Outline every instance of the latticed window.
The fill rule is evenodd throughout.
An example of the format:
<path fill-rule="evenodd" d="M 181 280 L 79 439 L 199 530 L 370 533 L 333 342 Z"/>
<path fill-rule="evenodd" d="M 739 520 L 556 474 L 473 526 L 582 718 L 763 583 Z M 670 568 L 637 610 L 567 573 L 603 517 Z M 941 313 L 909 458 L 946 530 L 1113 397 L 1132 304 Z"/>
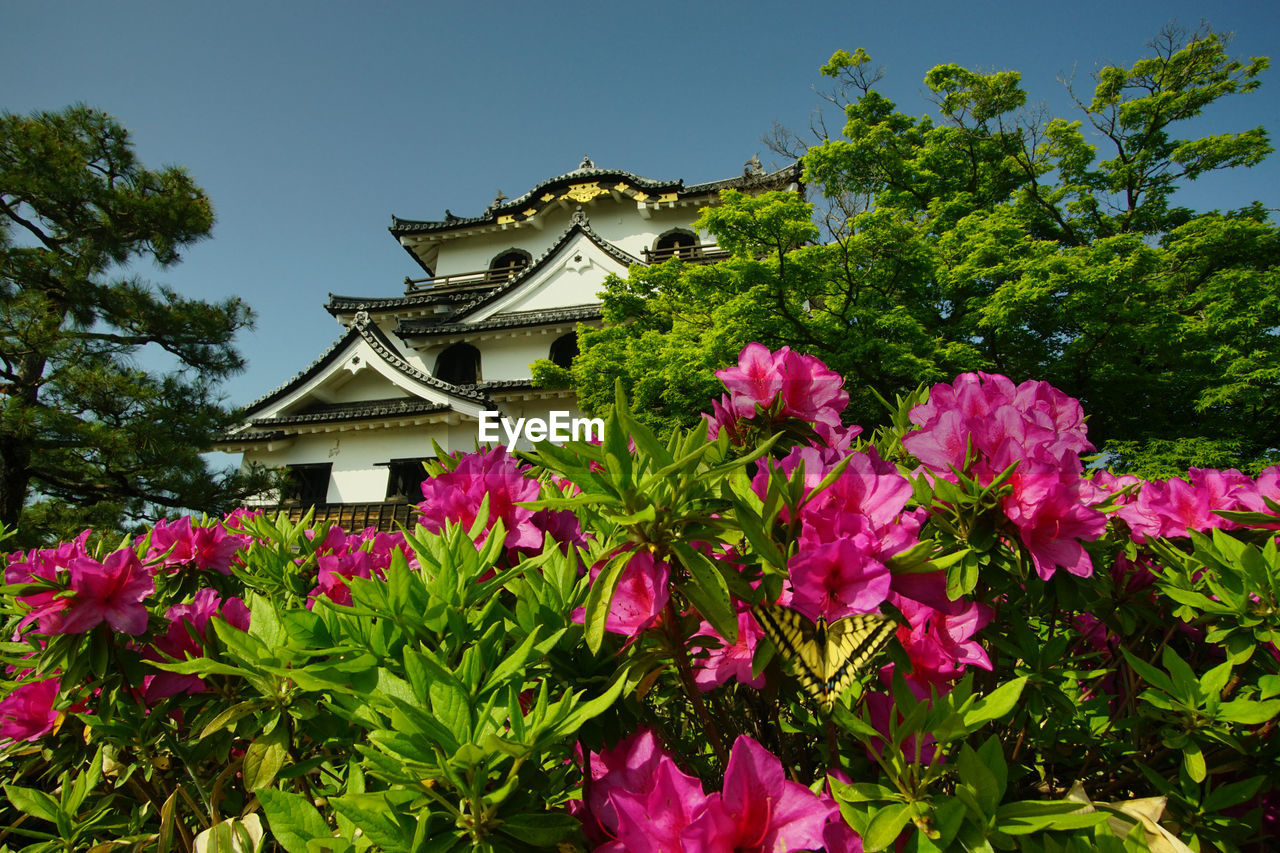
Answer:
<path fill-rule="evenodd" d="M 423 466 L 428 458 L 412 458 L 410 459 L 394 459 L 387 463 L 389 471 L 386 499 L 416 502 L 422 499 L 421 484 L 427 477 Z"/>
<path fill-rule="evenodd" d="M 286 481 L 282 491 L 282 503 L 310 507 L 326 503 L 332 463 L 317 463 L 288 466 L 286 477 Z"/>

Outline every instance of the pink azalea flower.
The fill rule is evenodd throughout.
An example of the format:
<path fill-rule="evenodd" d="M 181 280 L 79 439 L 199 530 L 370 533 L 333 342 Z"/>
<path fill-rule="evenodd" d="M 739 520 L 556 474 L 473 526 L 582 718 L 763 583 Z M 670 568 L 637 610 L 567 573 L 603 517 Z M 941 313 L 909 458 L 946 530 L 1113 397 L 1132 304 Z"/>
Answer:
<path fill-rule="evenodd" d="M 1127 523 L 1134 541 L 1141 543 L 1152 537 L 1174 538 L 1187 536 L 1189 530 L 1202 532 L 1211 528 L 1232 529 L 1239 525 L 1216 514 L 1218 510 L 1237 511 L 1267 511 L 1261 498 L 1263 486 L 1276 476 L 1265 471 L 1257 483 L 1234 468 L 1226 471 L 1192 468 L 1188 472 L 1189 481 L 1179 478 L 1143 483 L 1136 499 L 1119 509 L 1116 515 Z"/>
<path fill-rule="evenodd" d="M 735 678 L 744 685 L 758 689 L 765 685 L 764 674 L 751 678 L 752 661 L 757 643 L 763 633 L 747 610 L 737 613 L 738 625 L 738 637 L 736 643 L 730 644 L 716 632 L 709 622 L 703 621 L 694 635 L 711 637 L 719 641 L 719 646 L 708 650 L 705 654 L 694 659 L 695 672 L 694 679 L 700 690 L 708 691 Z"/>
<path fill-rule="evenodd" d="M 620 792 L 647 794 L 652 788 L 659 764 L 672 760 L 661 748 L 651 729 L 644 728 L 600 753 L 590 754 L 590 780 L 584 784 L 585 806 L 581 813 L 588 838 L 598 841 L 608 838 L 616 838 L 619 818 L 614 803 L 614 795 Z"/>
<path fill-rule="evenodd" d="M 248 631 L 250 614 L 242 599 L 236 598 L 222 599 L 214 589 L 206 588 L 195 593 L 192 603 L 173 605 L 165 613 L 170 623 L 167 633 L 142 654 L 145 660 L 163 661 L 171 659 L 181 660 L 203 656 L 202 641 L 207 640 L 210 619 L 220 618 L 239 630 Z M 144 676 L 143 695 L 148 704 L 182 693 L 199 693 L 207 689 L 204 681 L 197 676 L 163 671 L 157 674 Z M 199 639 L 190 634 L 193 629 Z"/>
<path fill-rule="evenodd" d="M 655 560 L 651 553 L 646 550 L 633 553 L 616 586 L 605 627 L 608 631 L 630 637 L 635 636 L 657 622 L 669 599 L 669 566 L 664 562 Z M 585 618 L 585 608 L 578 608 L 572 615 L 573 620 L 582 623 Z M 602 563 L 591 569 L 593 582 L 603 567 Z"/>
<path fill-rule="evenodd" d="M 1011 477 L 1012 493 L 1002 500 L 1004 513 L 1016 527 L 1040 578 L 1047 581 L 1059 567 L 1077 576 L 1086 577 L 1092 573 L 1092 561 L 1080 542 L 1094 540 L 1101 536 L 1106 526 L 1106 516 L 1086 505 L 1093 494 L 1092 488 L 1080 475 L 1080 463 L 1073 451 L 1065 451 L 1062 460 L 1044 461 L 1045 451 L 1040 451 L 1035 459 L 1023 459 Z"/>
<path fill-rule="evenodd" d="M 940 694 L 949 691 L 951 682 L 959 679 L 970 665 L 990 671 L 992 667 L 989 657 L 974 635 L 992 619 L 991 609 L 976 602 L 956 601 L 946 613 L 908 598 L 894 596 L 894 603 L 908 620 L 908 625 L 899 625 L 897 636 L 913 666 L 911 672 L 904 677 L 918 699 L 928 697 L 932 685 Z M 891 684 L 895 665 L 891 663 L 881 668 L 880 674 L 885 684 Z"/>
<path fill-rule="evenodd" d="M 601 846 L 597 850 L 633 853 L 659 853 L 681 850 L 681 833 L 705 807 L 706 799 L 700 780 L 681 772 L 671 757 L 663 755 L 659 759 L 651 777 L 643 782 L 642 790 L 627 790 L 616 786 L 609 794 L 609 803 L 616 817 L 615 841 Z"/>
<path fill-rule="evenodd" d="M 865 746 L 869 757 L 874 761 L 880 756 L 885 747 L 892 747 L 893 739 L 890 732 L 892 719 L 900 726 L 904 721 L 903 715 L 898 712 L 893 700 L 889 695 L 879 692 L 868 692 L 865 698 L 871 724 L 882 737 L 880 743 L 870 742 Z M 936 747 L 936 740 L 931 734 L 925 734 L 919 745 L 919 752 L 917 756 L 917 737 L 913 733 L 902 740 L 901 753 L 908 762 L 918 762 L 925 765 L 932 764 Z"/>
<path fill-rule="evenodd" d="M 453 471 L 445 472 L 422 483 L 424 501 L 417 505 L 420 515 L 419 522 L 433 532 L 441 532 L 447 522 L 469 527 L 473 524 L 483 499 L 488 496 L 488 519 L 485 535 L 500 518 L 506 531 L 504 542 L 507 547 L 539 551 L 543 543 L 542 533 L 533 522 L 534 511 L 515 505 L 520 502 L 537 500 L 540 488 L 537 482 L 524 476 L 523 470 L 515 458 L 510 456 L 504 446 L 499 446 L 465 455 Z"/>
<path fill-rule="evenodd" d="M 87 556 L 73 558 L 69 564 L 70 586 L 75 595 L 65 600 L 69 605 L 58 617 L 55 633 L 69 634 L 86 632 L 105 621 L 114 631 L 134 635 L 145 633 L 148 616 L 143 600 L 155 592 L 154 580 L 142 566 L 133 549 L 125 548 L 111 554 L 101 563 Z"/>
<path fill-rule="evenodd" d="M 87 556 L 87 540 L 92 531 L 86 529 L 75 539 L 47 549 L 34 549 L 25 554 L 19 552 L 9 555 L 4 574 L 5 584 L 17 584 L 41 580 L 54 580 L 59 572 L 64 570 L 73 558 Z"/>
<path fill-rule="evenodd" d="M 1117 494 L 1130 487 L 1140 485 L 1141 481 L 1134 475 L 1116 475 L 1105 469 L 1094 471 L 1090 481 L 1095 488 L 1095 493 L 1090 503 L 1100 503 L 1114 499 Z M 1136 496 L 1132 492 L 1118 499 L 1120 504 L 1124 505 L 1136 500 Z"/>
<path fill-rule="evenodd" d="M 1083 412 L 1078 402 L 1044 382 L 1029 381 L 1015 387 L 1007 377 L 982 373 L 965 373 L 951 383 L 934 385 L 928 402 L 914 407 L 909 417 L 920 429 L 904 436 L 902 445 L 937 476 L 952 478 L 951 469 L 965 471 L 966 456 L 972 451 L 974 461 L 967 472 L 986 485 L 1004 468 L 992 462 L 998 457 L 1008 460 L 1005 464 L 1035 455 L 1039 448 L 1058 458 L 1066 451 L 1082 454 L 1093 449 L 1086 436 Z"/>
<path fill-rule="evenodd" d="M 708 796 L 704 809 L 682 832 L 683 849 L 712 853 L 742 851 L 764 851 L 774 853 L 821 848 L 830 807 L 807 788 L 786 778 L 781 762 L 750 737 L 740 736 L 733 745 L 725 774 L 723 792 Z"/>
<path fill-rule="evenodd" d="M 188 564 L 196 569 L 217 571 L 229 576 L 232 559 L 236 552 L 250 543 L 250 536 L 229 533 L 220 523 L 196 528 L 188 515 L 175 522 L 161 521 L 153 527 L 147 561 L 163 557 L 163 564 L 171 570 Z"/>
<path fill-rule="evenodd" d="M 579 519 L 571 510 L 556 510 L 544 509 L 535 512 L 532 518 L 533 525 L 544 534 L 550 534 L 553 540 L 559 543 L 561 552 L 567 554 L 570 547 L 585 547 L 588 541 L 587 536 L 583 533 Z"/>
<path fill-rule="evenodd" d="M 844 538 L 797 553 L 788 566 L 793 594 L 789 605 L 815 621 L 820 615 L 832 621 L 854 613 L 868 613 L 876 610 L 885 599 L 890 589 L 891 577 L 885 564 L 870 556 L 851 539 Z"/>
<path fill-rule="evenodd" d="M 0 701 L 0 741 L 34 741 L 54 730 L 59 715 L 53 708 L 59 690 L 59 679 L 55 677 L 20 685 Z"/>
<path fill-rule="evenodd" d="M 730 393 L 714 404 L 712 415 L 707 417 L 710 438 L 716 438 L 722 429 L 727 429 L 735 441 L 740 435 L 738 420 L 754 418 L 760 409 L 779 419 L 798 419 L 812 424 L 820 437 L 832 444 L 843 442 L 845 447 L 852 435 L 842 427 L 840 415 L 848 402 L 848 396 L 842 387 L 842 379 L 815 357 L 792 352 L 788 346 L 772 353 L 760 343 L 750 343 L 740 352 L 738 365 L 715 372 Z"/>
<path fill-rule="evenodd" d="M 729 393 L 733 413 L 740 417 L 751 417 L 757 405 L 767 408 L 783 389 L 784 376 L 777 358 L 763 344 L 751 343 L 743 348 L 736 366 L 718 371 L 714 374 L 722 381 Z"/>
<path fill-rule="evenodd" d="M 807 498 L 800 512 L 802 552 L 841 539 L 855 540 L 866 554 L 882 562 L 916 544 L 920 527 L 927 514 L 922 511 L 903 512 L 912 490 L 910 484 L 900 473 L 894 464 L 881 459 L 872 447 L 865 454 L 814 447 L 796 447 L 776 464 L 777 475 L 789 477 L 803 464 L 805 486 L 811 493 L 834 467 L 847 457 L 852 456 L 841 475 L 822 493 Z M 771 472 L 762 468 L 753 479 L 752 489 L 763 499 L 767 492 Z"/>
<path fill-rule="evenodd" d="M 350 605 L 352 601 L 350 590 L 345 582 L 356 577 L 372 580 L 373 572 L 370 554 L 365 551 L 355 551 L 339 554 L 324 554 L 317 557 L 319 569 L 317 586 L 308 593 L 308 609 L 312 608 L 315 598 L 323 596 L 340 605 Z"/>

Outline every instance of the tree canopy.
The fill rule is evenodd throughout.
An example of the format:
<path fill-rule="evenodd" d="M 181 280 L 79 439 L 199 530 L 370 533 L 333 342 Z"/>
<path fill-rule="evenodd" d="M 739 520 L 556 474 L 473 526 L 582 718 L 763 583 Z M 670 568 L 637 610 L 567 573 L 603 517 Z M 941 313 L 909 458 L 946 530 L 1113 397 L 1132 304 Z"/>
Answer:
<path fill-rule="evenodd" d="M 216 511 L 228 509 L 248 485 L 235 474 L 213 475 L 200 454 L 231 421 L 217 393 L 217 382 L 244 367 L 232 337 L 252 321 L 249 308 L 237 299 L 214 302 L 188 298 L 163 285 L 150 284 L 136 273 L 143 260 L 165 268 L 179 262 L 181 249 L 209 235 L 214 215 L 207 195 L 180 167 L 150 170 L 139 164 L 125 128 L 105 113 L 76 105 L 61 112 L 0 116 L 0 521 L 12 528 L 27 507 L 26 527 L 55 521 L 64 529 L 88 514 L 99 523 L 126 515 L 151 515 L 165 508 Z M 167 366 L 144 370 L 140 360 Z"/>
<path fill-rule="evenodd" d="M 1276 456 L 1280 421 L 1280 232 L 1261 202 L 1236 210 L 1194 211 L 1177 204 L 1176 190 L 1212 171 L 1256 165 L 1272 150 L 1263 127 L 1197 135 L 1194 120 L 1222 99 L 1254 91 L 1268 59 L 1234 59 L 1223 36 L 1208 30 L 1187 36 L 1169 28 L 1150 44 L 1151 54 L 1129 67 L 1101 67 L 1091 97 L 1072 92 L 1079 113 L 1068 119 L 1030 110 L 1017 72 L 978 73 L 953 64 L 935 66 L 924 78 L 937 114 L 911 117 L 874 88 L 881 77 L 865 51 L 837 52 L 821 71 L 833 80 L 845 121 L 842 138 L 827 138 L 803 153 L 805 183 L 815 190 L 823 213 L 791 193 L 727 194 L 698 220 L 733 257 L 710 267 L 671 261 L 610 280 L 603 295 L 606 329 L 584 332 L 572 379 L 586 408 L 606 410 L 620 377 L 651 425 L 667 427 L 694 421 L 716 383 L 712 371 L 732 362 L 743 345 L 753 340 L 815 354 L 845 376 L 851 400 L 845 419 L 867 425 L 885 421 L 884 398 L 973 370 L 1048 381 L 1081 400 L 1091 413 L 1090 435 L 1117 467 L 1156 476 L 1194 465 L 1255 467 Z"/>

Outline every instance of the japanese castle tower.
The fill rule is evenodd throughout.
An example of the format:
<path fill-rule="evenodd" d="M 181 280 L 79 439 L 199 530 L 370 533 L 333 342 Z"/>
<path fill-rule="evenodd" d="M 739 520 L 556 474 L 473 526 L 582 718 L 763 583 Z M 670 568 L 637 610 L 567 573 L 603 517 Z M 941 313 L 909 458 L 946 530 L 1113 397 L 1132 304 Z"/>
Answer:
<path fill-rule="evenodd" d="M 392 218 L 391 234 L 422 270 L 422 278 L 405 278 L 403 293 L 391 296 L 330 296 L 326 308 L 346 330 L 309 368 L 245 408 L 242 424 L 218 441 L 217 450 L 243 453 L 244 461 L 291 472 L 285 506 L 316 507 L 323 516 L 341 523 L 386 525 L 394 515 L 405 521 L 409 504 L 420 499 L 421 462 L 432 454 L 433 439 L 445 453 L 476 448 L 480 412 L 497 410 L 503 418 L 546 418 L 553 409 L 579 415 L 571 390 L 533 387 L 530 363 L 546 358 L 566 368 L 577 352 L 576 327 L 600 324 L 599 292 L 607 275 L 678 256 L 693 262 L 724 257 L 692 224 L 703 207 L 717 202 L 722 189 L 750 191 L 799 188 L 799 164 L 768 174 L 754 157 L 740 177 L 698 184 L 647 179 L 628 172 L 597 168 L 586 158 L 576 170 L 545 181 L 514 200 L 500 194 L 480 215 L 429 221 Z"/>

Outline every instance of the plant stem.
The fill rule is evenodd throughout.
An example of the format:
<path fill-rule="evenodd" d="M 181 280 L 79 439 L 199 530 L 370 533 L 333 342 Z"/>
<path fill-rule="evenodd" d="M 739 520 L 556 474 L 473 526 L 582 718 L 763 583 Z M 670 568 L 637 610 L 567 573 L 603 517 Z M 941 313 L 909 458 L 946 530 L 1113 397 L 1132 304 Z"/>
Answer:
<path fill-rule="evenodd" d="M 713 748 L 722 764 L 727 766 L 728 754 L 723 742 L 721 733 L 712 720 L 700 691 L 694 681 L 683 638 L 679 630 L 679 617 L 671 601 L 667 601 L 663 617 L 683 689 L 711 742 Z"/>

